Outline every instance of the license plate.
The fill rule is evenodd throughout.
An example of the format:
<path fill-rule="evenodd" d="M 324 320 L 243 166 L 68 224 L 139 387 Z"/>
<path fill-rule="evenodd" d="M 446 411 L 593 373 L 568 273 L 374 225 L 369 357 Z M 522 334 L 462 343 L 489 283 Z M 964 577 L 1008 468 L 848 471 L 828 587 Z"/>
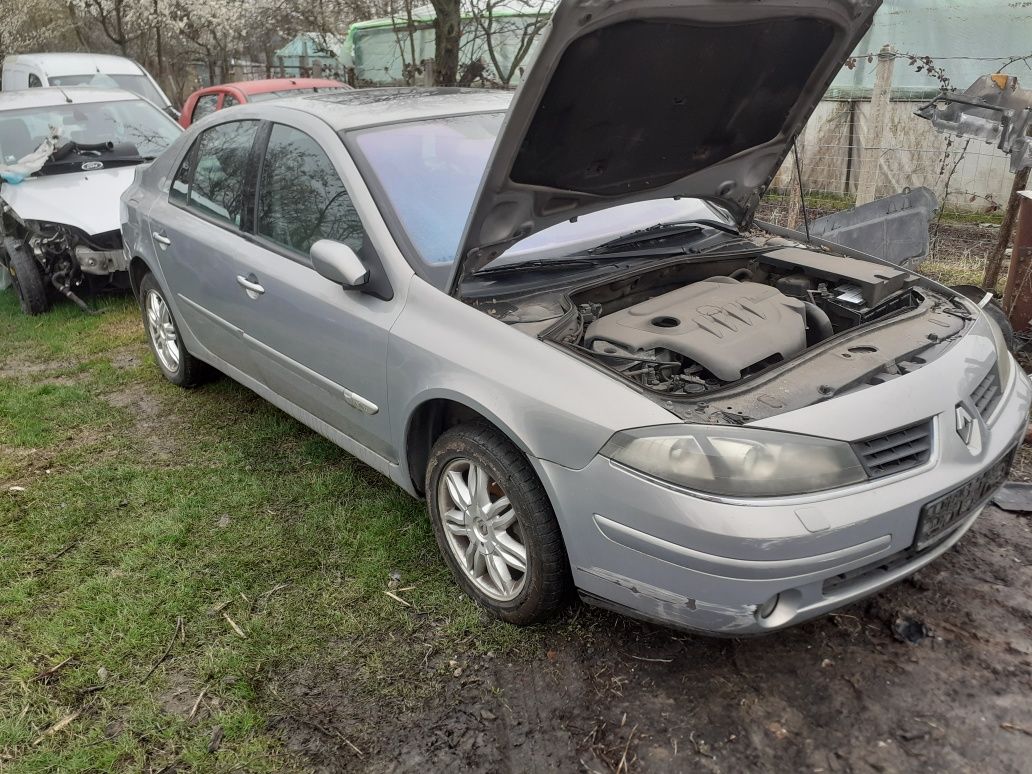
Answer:
<path fill-rule="evenodd" d="M 1014 456 L 1014 449 L 982 474 L 970 480 L 948 493 L 924 505 L 921 512 L 914 543 L 914 547 L 918 552 L 937 542 L 980 506 L 1007 478 Z"/>

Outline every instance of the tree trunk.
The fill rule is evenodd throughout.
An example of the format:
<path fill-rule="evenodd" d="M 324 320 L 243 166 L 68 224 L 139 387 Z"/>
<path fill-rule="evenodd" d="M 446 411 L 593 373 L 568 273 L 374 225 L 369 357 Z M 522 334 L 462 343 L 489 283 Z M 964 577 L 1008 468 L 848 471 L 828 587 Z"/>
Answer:
<path fill-rule="evenodd" d="M 460 0 L 431 0 L 436 14 L 434 26 L 435 30 L 435 84 L 443 86 L 454 86 L 458 80 L 459 56 L 461 37 L 461 11 Z"/>
<path fill-rule="evenodd" d="M 1023 190 L 1027 187 L 1029 178 L 1029 169 L 1025 168 L 1016 173 L 1013 181 L 1012 188 L 999 232 L 997 242 L 989 258 L 984 274 L 982 286 L 985 290 L 994 291 L 999 278 L 1006 251 L 1009 246 L 1020 202 L 1018 192 Z"/>
<path fill-rule="evenodd" d="M 158 78 L 159 83 L 164 87 L 168 86 L 164 81 L 165 71 L 163 51 L 162 26 L 159 4 L 158 0 L 154 0 L 153 4 L 155 37 Z"/>

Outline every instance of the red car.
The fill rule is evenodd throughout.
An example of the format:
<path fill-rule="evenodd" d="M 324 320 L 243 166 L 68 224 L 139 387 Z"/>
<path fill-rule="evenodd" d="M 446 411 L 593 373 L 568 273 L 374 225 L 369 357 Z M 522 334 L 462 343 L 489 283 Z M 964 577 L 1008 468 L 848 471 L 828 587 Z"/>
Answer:
<path fill-rule="evenodd" d="M 194 122 L 215 111 L 238 104 L 268 100 L 300 93 L 309 93 L 348 90 L 353 87 L 341 82 L 327 79 L 305 78 L 280 78 L 227 83 L 200 89 L 192 93 L 185 101 L 179 121 L 185 129 Z"/>

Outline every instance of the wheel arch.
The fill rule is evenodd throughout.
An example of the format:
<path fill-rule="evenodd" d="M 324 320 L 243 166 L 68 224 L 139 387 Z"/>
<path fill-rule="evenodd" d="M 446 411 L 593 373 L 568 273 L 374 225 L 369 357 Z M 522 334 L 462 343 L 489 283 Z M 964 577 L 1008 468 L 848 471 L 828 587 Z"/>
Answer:
<path fill-rule="evenodd" d="M 140 286 L 143 279 L 146 274 L 151 273 L 151 269 L 144 258 L 137 255 L 131 258 L 129 265 L 130 284 L 134 297 L 139 300 L 140 294 Z"/>
<path fill-rule="evenodd" d="M 483 406 L 465 396 L 439 395 L 425 397 L 408 414 L 403 445 L 406 474 L 415 494 L 424 495 L 424 483 L 430 452 L 435 442 L 446 430 L 457 425 L 478 421 L 487 423 L 505 436 L 523 453 L 531 456 L 527 446 L 511 428 Z"/>

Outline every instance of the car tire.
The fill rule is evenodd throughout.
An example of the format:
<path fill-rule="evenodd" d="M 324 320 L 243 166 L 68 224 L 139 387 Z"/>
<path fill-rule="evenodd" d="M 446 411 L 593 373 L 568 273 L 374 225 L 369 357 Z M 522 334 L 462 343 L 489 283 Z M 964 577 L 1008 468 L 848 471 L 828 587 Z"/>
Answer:
<path fill-rule="evenodd" d="M 450 428 L 433 444 L 426 475 L 426 491 L 432 525 L 438 545 L 460 587 L 492 615 L 511 624 L 526 625 L 546 620 L 562 608 L 572 584 L 565 547 L 551 503 L 527 457 L 506 437 L 486 422 L 476 422 Z"/>
<path fill-rule="evenodd" d="M 183 342 L 178 326 L 164 293 L 153 274 L 147 272 L 140 284 L 140 305 L 143 322 L 150 348 L 162 373 L 168 381 L 180 387 L 189 388 L 206 381 L 210 377 L 211 367 L 194 357 L 188 352 Z"/>
<path fill-rule="evenodd" d="M 17 249 L 12 253 L 8 253 L 6 259 L 8 270 L 22 310 L 27 315 L 33 316 L 47 312 L 50 308 L 50 302 L 47 293 L 47 285 L 40 267 L 38 263 L 22 249 Z"/>

